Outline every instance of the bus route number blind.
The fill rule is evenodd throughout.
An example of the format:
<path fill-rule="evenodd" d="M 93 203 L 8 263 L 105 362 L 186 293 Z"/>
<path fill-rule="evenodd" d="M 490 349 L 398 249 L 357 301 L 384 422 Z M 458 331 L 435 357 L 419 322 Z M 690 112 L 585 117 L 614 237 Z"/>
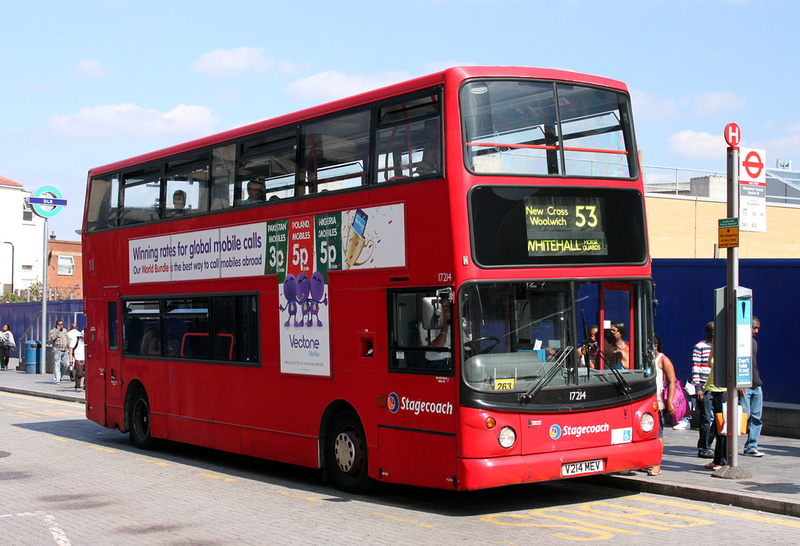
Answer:
<path fill-rule="evenodd" d="M 527 248 L 529 256 L 580 255 L 607 255 L 607 248 L 603 227 L 602 202 L 600 198 L 586 197 L 547 197 L 531 196 L 525 199 L 525 216 L 527 231 Z"/>

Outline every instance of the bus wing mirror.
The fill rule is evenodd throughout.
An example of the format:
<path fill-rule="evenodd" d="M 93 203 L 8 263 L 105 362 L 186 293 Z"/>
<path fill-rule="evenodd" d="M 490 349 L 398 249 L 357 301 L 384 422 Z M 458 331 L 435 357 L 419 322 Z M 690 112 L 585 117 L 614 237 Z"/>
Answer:
<path fill-rule="evenodd" d="M 440 329 L 443 327 L 442 301 L 441 298 L 435 297 L 424 297 L 422 300 L 422 325 L 425 330 Z"/>

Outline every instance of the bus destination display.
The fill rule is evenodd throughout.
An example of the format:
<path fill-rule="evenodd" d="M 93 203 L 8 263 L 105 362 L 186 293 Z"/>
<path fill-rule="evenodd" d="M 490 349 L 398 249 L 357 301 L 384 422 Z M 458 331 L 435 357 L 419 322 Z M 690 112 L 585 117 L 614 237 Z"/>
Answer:
<path fill-rule="evenodd" d="M 525 218 L 527 234 L 527 251 L 529 256 L 586 255 L 606 255 L 608 251 L 603 226 L 603 199 L 595 197 L 558 196 L 527 196 L 525 200 Z"/>

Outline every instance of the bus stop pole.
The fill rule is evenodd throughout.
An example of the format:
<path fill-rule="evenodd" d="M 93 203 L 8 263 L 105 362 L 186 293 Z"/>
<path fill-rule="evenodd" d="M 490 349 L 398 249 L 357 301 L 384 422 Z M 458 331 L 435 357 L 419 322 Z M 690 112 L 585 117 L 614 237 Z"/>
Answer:
<path fill-rule="evenodd" d="M 42 299 L 41 322 L 41 351 L 40 355 L 41 361 L 41 373 L 46 375 L 47 353 L 46 348 L 48 340 L 47 319 L 47 290 L 48 256 L 48 220 L 45 216 L 44 221 L 43 254 L 42 262 L 43 266 L 42 283 L 42 291 L 41 295 Z"/>
<path fill-rule="evenodd" d="M 732 467 L 738 467 L 738 432 L 737 428 L 738 408 L 738 392 L 736 388 L 737 380 L 736 306 L 739 281 L 738 245 L 727 248 L 727 280 L 726 303 L 726 337 L 727 401 L 727 449 L 727 462 Z M 739 151 L 738 146 L 730 146 L 727 152 L 727 218 L 738 218 L 739 202 L 738 188 L 739 184 Z"/>

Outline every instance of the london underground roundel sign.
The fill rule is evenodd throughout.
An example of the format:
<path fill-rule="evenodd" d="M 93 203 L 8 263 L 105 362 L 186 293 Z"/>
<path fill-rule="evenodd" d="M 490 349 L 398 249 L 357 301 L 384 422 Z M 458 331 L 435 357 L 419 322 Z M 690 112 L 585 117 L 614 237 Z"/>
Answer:
<path fill-rule="evenodd" d="M 51 186 L 42 186 L 34 191 L 28 201 L 34 213 L 43 218 L 51 218 L 57 215 L 63 207 L 67 205 L 67 200 L 63 198 L 61 191 L 55 187 Z"/>

